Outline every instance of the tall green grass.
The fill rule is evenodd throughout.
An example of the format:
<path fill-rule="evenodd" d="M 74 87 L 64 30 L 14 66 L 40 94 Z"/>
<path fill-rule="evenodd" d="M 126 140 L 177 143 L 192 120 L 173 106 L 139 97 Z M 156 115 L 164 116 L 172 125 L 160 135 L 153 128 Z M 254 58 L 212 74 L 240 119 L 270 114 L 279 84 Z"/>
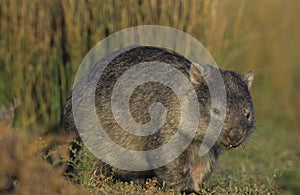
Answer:
<path fill-rule="evenodd" d="M 300 104 L 299 95 L 299 60 L 298 52 L 300 48 L 296 43 L 299 39 L 300 29 L 297 24 L 299 3 L 280 0 L 248 1 L 238 1 L 234 0 L 224 1 L 195 0 L 175 1 L 142 0 L 118 1 L 99 0 L 75 1 L 69 0 L 37 1 L 39 0 L 27 1 L 15 0 L 13 1 L 0 1 L 0 104 L 8 104 L 13 97 L 21 98 L 23 104 L 18 110 L 14 125 L 24 128 L 30 127 L 35 124 L 42 124 L 48 127 L 58 124 L 62 107 L 67 95 L 70 91 L 76 71 L 85 54 L 100 40 L 113 33 L 128 27 L 146 24 L 164 25 L 174 27 L 189 33 L 200 41 L 211 53 L 220 67 L 242 71 L 253 69 L 256 75 L 253 91 L 259 122 L 265 120 L 276 120 L 290 129 L 295 129 L 298 133 L 300 125 L 297 119 Z"/>

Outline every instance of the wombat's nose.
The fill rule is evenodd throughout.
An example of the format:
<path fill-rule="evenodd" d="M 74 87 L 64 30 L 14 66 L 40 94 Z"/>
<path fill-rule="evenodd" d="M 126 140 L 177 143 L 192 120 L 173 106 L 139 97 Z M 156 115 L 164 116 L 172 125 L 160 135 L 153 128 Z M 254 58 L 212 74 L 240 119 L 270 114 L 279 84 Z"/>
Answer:
<path fill-rule="evenodd" d="M 229 130 L 229 131 L 226 137 L 226 138 L 230 145 L 234 145 L 235 146 L 240 144 L 243 138 L 243 134 L 242 130 L 238 129 L 233 129 Z"/>

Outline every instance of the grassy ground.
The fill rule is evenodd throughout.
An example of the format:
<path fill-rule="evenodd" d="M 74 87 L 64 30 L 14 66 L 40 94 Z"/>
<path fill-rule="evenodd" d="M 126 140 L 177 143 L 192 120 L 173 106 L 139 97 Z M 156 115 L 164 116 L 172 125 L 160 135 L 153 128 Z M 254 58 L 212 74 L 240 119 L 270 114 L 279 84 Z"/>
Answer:
<path fill-rule="evenodd" d="M 93 174 L 96 163 L 95 158 L 90 155 L 86 158 L 77 157 L 83 164 L 75 166 L 78 172 L 78 174 L 75 179 L 67 179 L 61 176 L 64 168 L 65 160 L 70 163 L 75 162 L 68 160 L 68 156 L 66 142 L 69 138 L 50 135 L 46 136 L 34 136 L 30 138 L 26 137 L 23 132 L 17 132 L 1 125 L 0 130 L 0 154 L 2 161 L 0 172 L 0 193 L 15 194 L 84 194 L 88 193 L 95 194 L 178 194 L 172 191 L 164 192 L 161 187 L 157 183 L 155 178 L 149 179 L 145 185 L 138 185 L 134 183 L 126 183 L 99 176 L 95 178 Z M 204 185 L 202 192 L 204 194 L 296 194 L 300 191 L 300 186 L 298 182 L 300 178 L 299 160 L 300 148 L 296 138 L 282 130 L 277 130 L 273 125 L 267 125 L 258 129 L 253 139 L 255 145 L 250 143 L 231 151 L 223 152 L 220 158 L 216 169 L 212 176 Z M 44 160 L 51 156 L 52 162 L 55 166 L 49 164 Z M 62 165 L 58 163 L 63 161 Z"/>
<path fill-rule="evenodd" d="M 241 194 L 281 194 L 283 191 L 284 182 L 291 182 L 289 181 L 282 181 L 282 174 L 296 166 L 299 158 L 299 149 L 297 141 L 293 136 L 287 134 L 282 130 L 277 130 L 274 134 L 275 128 L 271 125 L 260 128 L 256 134 L 254 141 L 256 146 L 249 146 L 246 150 L 240 148 L 232 152 L 226 152 L 220 159 L 218 168 L 214 175 L 209 183 L 218 193 Z M 294 191 L 295 194 L 298 191 Z"/>

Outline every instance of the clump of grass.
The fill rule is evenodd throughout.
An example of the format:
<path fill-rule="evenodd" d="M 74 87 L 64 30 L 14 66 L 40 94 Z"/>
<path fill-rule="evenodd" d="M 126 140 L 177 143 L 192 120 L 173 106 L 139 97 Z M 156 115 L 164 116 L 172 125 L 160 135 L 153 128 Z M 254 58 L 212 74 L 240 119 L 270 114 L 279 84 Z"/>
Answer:
<path fill-rule="evenodd" d="M 62 175 L 63 175 L 64 167 L 55 168 L 48 163 L 43 159 L 43 151 L 47 145 L 45 141 L 41 138 L 27 138 L 25 134 L 11 129 L 9 127 L 1 126 L 0 129 L 0 155 L 1 159 L 0 174 L 0 194 L 20 194 L 24 195 L 35 194 L 86 194 L 85 190 L 67 182 Z"/>
<path fill-rule="evenodd" d="M 65 176 L 70 179 L 73 183 L 76 183 L 82 186 L 88 187 L 90 184 L 90 180 L 93 173 L 96 169 L 97 167 L 97 163 L 99 160 L 85 147 L 84 147 L 82 143 L 76 140 L 71 141 L 73 142 L 69 148 L 70 148 L 70 153 L 69 157 L 65 158 L 65 162 L 67 163 L 69 171 L 68 169 L 66 173 L 65 172 Z"/>
<path fill-rule="evenodd" d="M 128 182 L 117 180 L 113 177 L 113 173 L 110 175 L 105 174 L 100 166 L 99 168 L 99 160 L 80 142 L 74 139 L 72 146 L 70 150 L 71 157 L 65 159 L 65 162 L 69 165 L 68 171 L 64 174 L 69 181 L 87 189 L 92 193 L 117 194 L 163 194 L 167 193 L 163 191 L 161 186 L 160 186 L 155 178 L 148 178 L 145 184 L 139 184 L 132 181 Z"/>

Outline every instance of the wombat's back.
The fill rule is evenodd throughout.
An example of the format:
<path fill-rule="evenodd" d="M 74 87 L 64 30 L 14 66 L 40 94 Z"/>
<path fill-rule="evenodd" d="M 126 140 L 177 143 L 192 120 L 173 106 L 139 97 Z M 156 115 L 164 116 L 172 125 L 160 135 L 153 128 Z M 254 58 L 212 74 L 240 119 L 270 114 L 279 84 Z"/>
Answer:
<path fill-rule="evenodd" d="M 178 128 L 180 107 L 178 98 L 172 89 L 158 82 L 147 82 L 137 87 L 133 92 L 130 97 L 129 107 L 131 116 L 137 123 L 144 124 L 148 123 L 151 119 L 149 111 L 150 106 L 156 102 L 161 102 L 167 111 L 166 116 L 166 124 L 157 132 L 148 136 L 137 136 L 130 133 L 120 127 L 115 119 L 111 106 L 111 100 L 113 89 L 118 79 L 127 71 L 135 65 L 154 62 L 155 63 L 164 63 L 170 65 L 187 77 L 191 62 L 176 53 L 160 48 L 144 46 L 137 46 L 124 49 L 112 54 L 93 66 L 89 72 L 84 77 L 75 87 L 74 90 L 80 90 L 80 93 L 86 93 L 92 89 L 87 86 L 82 86 L 81 82 L 88 80 L 98 80 L 97 87 L 95 93 L 95 104 L 99 122 L 113 141 L 120 145 L 129 149 L 140 150 L 149 150 L 157 147 L 162 143 L 167 142 L 172 135 L 176 133 L 176 129 Z M 72 111 L 72 94 L 70 94 L 64 107 L 62 118 L 62 122 L 64 126 L 65 131 L 69 133 L 77 133 Z M 102 63 L 107 63 L 106 67 L 103 71 L 100 78 L 96 70 L 104 64 Z M 167 133 L 163 139 L 161 138 L 162 132 Z M 83 96 L 77 95 L 76 98 L 80 98 Z M 133 75 L 131 78 L 135 76 L 139 77 L 141 75 Z M 82 100 L 75 100 L 79 102 Z M 84 82 L 88 84 L 90 82 Z M 154 142 L 150 140 L 155 140 Z"/>

